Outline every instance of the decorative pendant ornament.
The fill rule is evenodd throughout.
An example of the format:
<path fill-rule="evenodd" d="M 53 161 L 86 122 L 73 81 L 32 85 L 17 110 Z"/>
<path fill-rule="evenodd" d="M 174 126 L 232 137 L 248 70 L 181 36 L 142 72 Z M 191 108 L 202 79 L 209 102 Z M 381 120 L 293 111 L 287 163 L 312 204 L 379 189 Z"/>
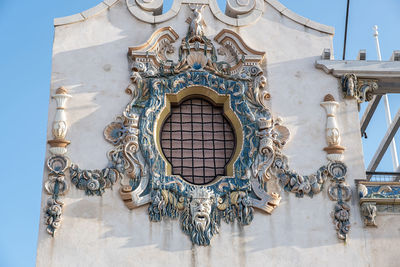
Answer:
<path fill-rule="evenodd" d="M 51 196 L 48 200 L 45 215 L 45 222 L 47 226 L 47 231 L 52 237 L 60 226 L 63 204 L 59 197 L 65 194 L 68 190 L 68 185 L 65 179 L 65 172 L 68 168 L 69 164 L 69 160 L 65 155 L 67 151 L 67 146 L 70 142 L 65 139 L 67 132 L 67 122 L 65 108 L 67 101 L 71 96 L 67 94 L 67 90 L 63 87 L 61 87 L 56 90 L 56 94 L 52 98 L 56 100 L 57 108 L 53 124 L 52 131 L 54 139 L 48 141 L 50 147 L 49 151 L 54 155 L 48 158 L 47 165 L 49 172 L 48 179 L 44 184 L 45 192 Z"/>

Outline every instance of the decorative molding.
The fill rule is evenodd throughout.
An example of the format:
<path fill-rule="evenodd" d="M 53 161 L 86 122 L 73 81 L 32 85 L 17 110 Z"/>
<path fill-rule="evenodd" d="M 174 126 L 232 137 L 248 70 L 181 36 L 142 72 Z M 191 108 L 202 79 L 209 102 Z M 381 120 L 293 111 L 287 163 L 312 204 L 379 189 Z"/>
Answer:
<path fill-rule="evenodd" d="M 373 94 L 377 91 L 378 87 L 377 80 L 358 79 L 355 74 L 344 74 L 341 79 L 341 84 L 344 97 L 348 98 L 352 98 L 356 99 L 359 104 L 365 102 L 372 100 Z"/>
<path fill-rule="evenodd" d="M 104 193 L 106 188 L 111 188 L 113 184 L 118 180 L 119 173 L 116 169 L 110 168 L 106 168 L 102 170 L 86 171 L 87 170 L 82 171 L 77 165 L 72 164 L 70 168 L 70 172 L 71 182 L 79 189 L 84 190 L 87 195 L 96 195 L 100 196 Z"/>
<path fill-rule="evenodd" d="M 307 18 L 301 16 L 294 12 L 290 10 L 285 6 L 277 0 L 264 0 L 265 2 L 269 4 L 284 16 L 306 27 L 328 34 L 332 35 L 336 32 L 335 31 L 334 27 L 333 27 L 318 23 Z"/>
<path fill-rule="evenodd" d="M 396 78 L 400 77 L 400 62 L 392 61 L 378 61 L 350 60 L 317 60 L 315 63 L 316 68 L 323 70 L 325 73 L 330 74 L 337 78 L 341 78 L 344 74 L 345 75 L 349 73 L 355 74 L 358 78 L 365 79 L 377 79 L 380 81 L 387 79 Z"/>
<path fill-rule="evenodd" d="M 45 222 L 47 226 L 47 232 L 53 236 L 60 225 L 62 212 L 63 204 L 59 197 L 65 194 L 68 190 L 68 185 L 65 179 L 65 172 L 69 165 L 69 160 L 65 155 L 67 151 L 67 146 L 70 142 L 65 139 L 67 133 L 68 127 L 65 109 L 67 101 L 71 96 L 67 94 L 67 90 L 63 87 L 61 87 L 56 90 L 56 94 L 52 98 L 56 100 L 57 107 L 55 117 L 52 126 L 52 134 L 54 139 L 48 141 L 50 146 L 49 150 L 53 155 L 48 158 L 47 165 L 49 172 L 48 178 L 44 184 L 44 191 L 51 196 L 48 200 L 45 215 Z"/>
<path fill-rule="evenodd" d="M 103 11 L 107 10 L 112 6 L 118 2 L 120 0 L 106 0 L 91 8 L 80 13 L 75 14 L 68 16 L 56 18 L 54 20 L 54 26 L 61 26 L 84 21 L 103 12 Z"/>
<path fill-rule="evenodd" d="M 343 76 L 350 74 L 354 74 L 358 81 L 366 81 L 353 87 L 357 90 L 361 85 L 365 86 L 368 85 L 374 89 L 374 94 L 400 93 L 400 61 L 377 61 L 355 60 L 317 60 L 315 63 L 316 68 L 323 70 L 325 73 L 329 74 L 341 80 Z M 367 88 L 360 88 L 359 96 L 363 96 L 363 102 L 368 96 L 364 96 L 364 93 Z M 346 89 L 346 95 L 348 86 L 342 87 Z M 348 95 L 351 95 L 352 90 L 350 90 Z M 376 83 L 376 87 L 374 83 Z"/>
<path fill-rule="evenodd" d="M 400 182 L 376 182 L 358 181 L 358 187 L 360 199 L 360 203 L 369 202 L 375 202 L 378 204 L 400 204 Z"/>
<path fill-rule="evenodd" d="M 230 16 L 222 13 L 218 5 L 216 0 L 204 0 L 206 1 L 198 0 L 193 1 L 187 0 L 174 0 L 171 8 L 166 13 L 162 14 L 155 13 L 149 12 L 141 7 L 135 0 L 126 0 L 127 7 L 131 14 L 136 18 L 141 21 L 153 24 L 156 23 L 161 23 L 169 20 L 176 16 L 180 12 L 182 5 L 188 5 L 192 10 L 194 5 L 199 6 L 204 5 L 208 6 L 212 14 L 219 20 L 224 23 L 228 25 L 235 26 L 243 26 L 255 23 L 263 14 L 264 4 L 263 0 L 253 0 L 248 3 L 245 8 L 243 5 L 240 9 L 241 15 L 237 17 L 237 16 L 230 17 Z"/>

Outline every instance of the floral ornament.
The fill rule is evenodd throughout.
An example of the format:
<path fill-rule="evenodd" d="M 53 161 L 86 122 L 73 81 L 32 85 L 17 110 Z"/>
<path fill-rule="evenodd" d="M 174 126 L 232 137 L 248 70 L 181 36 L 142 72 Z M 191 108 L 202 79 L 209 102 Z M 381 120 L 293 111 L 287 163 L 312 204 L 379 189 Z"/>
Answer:
<path fill-rule="evenodd" d="M 333 162 L 328 165 L 328 170 L 334 180 L 339 182 L 344 181 L 346 173 L 347 173 L 347 169 L 346 165 L 340 162 Z"/>
<path fill-rule="evenodd" d="M 272 175 L 278 178 L 280 184 L 284 190 L 290 192 L 295 193 L 297 197 L 302 197 L 305 195 L 312 197 L 313 195 L 318 193 L 322 191 L 323 186 L 329 175 L 328 168 L 327 166 L 320 167 L 316 173 L 311 175 L 305 176 L 300 175 L 296 172 L 289 169 L 287 157 L 281 154 L 277 154 L 273 163 L 270 170 L 271 174 Z"/>
<path fill-rule="evenodd" d="M 104 133 L 104 137 L 106 140 L 114 145 L 116 145 L 125 137 L 126 133 L 126 131 L 124 125 L 120 122 L 112 122 L 105 128 Z"/>
<path fill-rule="evenodd" d="M 110 188 L 117 180 L 119 176 L 119 172 L 113 168 L 106 168 L 102 170 L 95 170 L 91 171 L 85 170 L 81 170 L 76 164 L 72 164 L 70 168 L 70 174 L 72 183 L 79 189 L 84 190 L 87 195 L 96 195 L 100 196 L 104 193 L 106 188 Z"/>
<path fill-rule="evenodd" d="M 50 235 L 54 236 L 56 231 L 60 227 L 63 203 L 58 197 L 65 194 L 68 190 L 68 185 L 65 180 L 65 172 L 68 167 L 69 161 L 67 157 L 59 155 L 52 155 L 47 161 L 47 166 L 50 172 L 49 173 L 47 181 L 44 184 L 44 188 L 47 194 L 51 195 L 47 202 L 47 205 L 45 211 L 45 223 L 47 226 L 46 230 Z"/>
<path fill-rule="evenodd" d="M 341 201 L 340 201 L 335 205 L 334 212 L 334 216 L 333 214 L 334 223 L 338 232 L 337 233 L 339 239 L 346 240 L 351 226 L 349 221 L 350 215 L 350 206 L 347 204 Z"/>
<path fill-rule="evenodd" d="M 346 184 L 345 179 L 347 171 L 347 168 L 345 164 L 341 162 L 332 162 L 328 165 L 328 169 L 331 179 L 331 183 L 328 189 L 328 195 L 330 199 L 337 202 L 334 209 L 333 219 L 337 230 L 337 234 L 339 239 L 346 241 L 348 233 L 350 229 L 350 223 L 349 219 L 350 213 L 350 206 L 344 202 L 349 201 L 352 195 L 352 191 L 349 185 Z"/>
<path fill-rule="evenodd" d="M 62 201 L 53 198 L 49 198 L 47 203 L 47 207 L 45 211 L 45 223 L 47 226 L 46 230 L 50 235 L 54 236 L 55 232 L 60 226 L 62 212 L 62 208 L 64 204 Z"/>
<path fill-rule="evenodd" d="M 296 172 L 290 170 L 287 162 L 287 158 L 281 154 L 276 154 L 274 161 L 271 166 L 270 171 L 271 175 L 275 177 L 279 180 L 279 184 L 283 187 L 285 191 L 295 193 L 297 197 L 302 197 L 305 195 L 312 197 L 313 195 L 318 193 L 322 190 L 326 180 L 329 177 L 332 182 L 328 188 L 328 195 L 330 199 L 338 202 L 336 203 L 333 216 L 335 225 L 337 229 L 337 234 L 339 239 L 346 240 L 350 227 L 349 215 L 350 213 L 350 207 L 345 202 L 351 198 L 352 194 L 350 186 L 345 183 L 345 177 L 347 172 L 347 168 L 345 164 L 341 162 L 331 162 L 325 166 L 320 167 L 316 173 L 311 175 L 305 176 L 300 175 Z"/>

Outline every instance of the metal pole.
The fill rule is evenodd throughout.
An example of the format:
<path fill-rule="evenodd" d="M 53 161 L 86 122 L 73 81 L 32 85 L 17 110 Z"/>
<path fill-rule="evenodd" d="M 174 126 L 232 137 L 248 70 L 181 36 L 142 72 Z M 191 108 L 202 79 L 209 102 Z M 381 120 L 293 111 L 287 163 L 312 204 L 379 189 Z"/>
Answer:
<path fill-rule="evenodd" d="M 396 145 L 394 137 L 390 145 L 393 167 L 393 171 L 397 171 L 399 167 L 398 159 Z M 389 127 L 390 126 L 392 122 L 390 109 L 389 102 L 387 94 L 383 95 L 384 102 L 386 119 L 387 127 Z M 379 41 L 378 36 L 378 26 L 376 25 L 373 27 L 374 31 L 374 36 L 376 43 L 376 47 L 378 59 L 379 61 L 383 61 L 382 60 Z"/>
<path fill-rule="evenodd" d="M 345 60 L 346 52 L 347 35 L 348 22 L 349 8 L 350 0 L 347 0 L 346 18 L 345 27 L 344 43 L 343 50 L 343 55 L 342 59 Z"/>

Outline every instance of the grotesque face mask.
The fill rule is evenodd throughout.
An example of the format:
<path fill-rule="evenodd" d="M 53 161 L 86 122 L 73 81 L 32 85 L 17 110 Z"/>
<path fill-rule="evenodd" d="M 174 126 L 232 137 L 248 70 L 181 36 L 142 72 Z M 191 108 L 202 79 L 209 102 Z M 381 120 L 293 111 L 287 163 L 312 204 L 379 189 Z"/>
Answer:
<path fill-rule="evenodd" d="M 214 199 L 213 192 L 205 187 L 199 187 L 199 186 L 191 190 L 191 199 L 187 207 L 184 211 L 181 216 L 181 224 L 183 231 L 187 233 L 190 237 L 193 243 L 200 245 L 209 245 L 211 239 L 214 234 L 218 232 L 218 223 L 215 219 L 211 220 L 215 215 L 215 210 L 213 209 Z"/>
<path fill-rule="evenodd" d="M 206 230 L 210 223 L 210 215 L 211 211 L 212 201 L 210 198 L 193 198 L 191 202 L 190 203 L 190 210 L 192 217 L 193 223 L 195 227 L 202 231 Z"/>

